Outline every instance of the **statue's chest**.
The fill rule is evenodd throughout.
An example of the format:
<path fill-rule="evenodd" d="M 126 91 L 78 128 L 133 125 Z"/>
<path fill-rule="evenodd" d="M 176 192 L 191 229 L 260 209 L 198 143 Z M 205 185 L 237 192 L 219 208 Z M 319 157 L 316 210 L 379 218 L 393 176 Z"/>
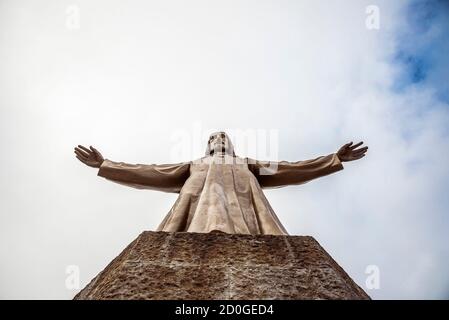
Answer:
<path fill-rule="evenodd" d="M 190 171 L 191 175 L 232 175 L 238 174 L 237 175 L 245 176 L 251 173 L 248 168 L 248 164 L 230 164 L 208 163 L 201 163 L 199 164 L 195 164 L 191 165 Z"/>

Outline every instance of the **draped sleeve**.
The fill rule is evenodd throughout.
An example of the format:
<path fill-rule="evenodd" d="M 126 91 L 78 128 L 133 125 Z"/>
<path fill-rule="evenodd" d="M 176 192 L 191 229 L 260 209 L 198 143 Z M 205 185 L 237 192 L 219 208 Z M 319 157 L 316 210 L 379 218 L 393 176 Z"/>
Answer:
<path fill-rule="evenodd" d="M 295 162 L 281 161 L 279 162 L 263 161 L 248 159 L 248 169 L 254 174 L 262 188 L 275 188 L 284 186 L 301 184 L 320 177 L 342 170 L 343 166 L 336 153 L 323 156 L 313 159 Z"/>
<path fill-rule="evenodd" d="M 139 189 L 149 189 L 173 193 L 179 193 L 185 182 L 188 178 L 190 174 L 190 162 L 174 164 L 159 164 L 161 165 L 151 164 L 147 165 L 143 164 L 129 164 L 121 162 L 116 162 L 106 159 L 105 159 L 99 169 L 98 175 L 114 182 Z"/>

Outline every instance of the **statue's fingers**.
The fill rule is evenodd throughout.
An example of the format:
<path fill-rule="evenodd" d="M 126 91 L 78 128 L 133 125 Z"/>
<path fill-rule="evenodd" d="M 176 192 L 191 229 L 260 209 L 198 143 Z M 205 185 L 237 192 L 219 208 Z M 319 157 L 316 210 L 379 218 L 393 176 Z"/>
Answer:
<path fill-rule="evenodd" d="M 75 148 L 75 152 L 76 152 L 85 157 L 89 157 L 90 154 L 84 151 L 79 148 Z"/>
<path fill-rule="evenodd" d="M 82 149 L 78 147 L 75 147 L 74 149 L 86 154 L 89 154 L 91 152 L 87 152 Z"/>
<path fill-rule="evenodd" d="M 357 150 L 354 150 L 352 153 L 355 155 L 357 155 L 365 153 L 368 149 L 369 148 L 365 147 Z"/>
<path fill-rule="evenodd" d="M 92 146 L 89 146 L 90 152 L 94 154 L 96 158 L 98 156 L 97 152 L 95 150 Z"/>
<path fill-rule="evenodd" d="M 92 152 L 92 151 L 85 147 L 81 145 L 78 145 L 79 149 L 80 148 L 89 154 Z"/>
<path fill-rule="evenodd" d="M 101 153 L 95 148 L 92 146 L 90 146 L 90 149 L 93 151 L 97 158 L 100 158 L 101 157 Z"/>
<path fill-rule="evenodd" d="M 356 148 L 362 145 L 363 143 L 363 141 L 360 142 L 356 144 L 351 146 L 350 149 L 354 150 Z"/>
<path fill-rule="evenodd" d="M 79 150 L 75 150 L 75 154 L 83 159 L 86 159 L 87 161 L 88 156 L 87 156 L 80 151 Z"/>
<path fill-rule="evenodd" d="M 353 150 L 351 151 L 354 152 L 363 152 L 369 149 L 368 148 L 367 146 L 365 147 Z"/>

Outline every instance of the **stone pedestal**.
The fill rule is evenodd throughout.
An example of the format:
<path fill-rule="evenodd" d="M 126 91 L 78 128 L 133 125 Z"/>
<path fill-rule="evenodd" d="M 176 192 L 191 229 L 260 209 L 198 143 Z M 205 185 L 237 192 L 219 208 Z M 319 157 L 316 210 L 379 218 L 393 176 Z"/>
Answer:
<path fill-rule="evenodd" d="M 369 299 L 368 295 L 362 290 L 312 237 L 302 236 L 240 235 L 217 232 L 209 233 L 182 233 L 148 232 L 143 233 L 135 240 L 77 295 L 73 299 L 187 299 L 191 300 L 202 299 Z"/>

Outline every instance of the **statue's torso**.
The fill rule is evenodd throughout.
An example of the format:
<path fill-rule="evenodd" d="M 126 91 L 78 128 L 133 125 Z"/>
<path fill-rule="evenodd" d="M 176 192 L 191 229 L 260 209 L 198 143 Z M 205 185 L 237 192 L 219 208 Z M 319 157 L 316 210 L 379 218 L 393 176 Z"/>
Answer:
<path fill-rule="evenodd" d="M 245 159 L 227 156 L 223 157 L 211 156 L 192 161 L 190 168 L 190 175 L 181 190 L 179 197 L 168 215 L 160 225 L 159 230 L 170 231 L 209 232 L 215 230 L 231 233 L 256 234 L 286 234 L 285 230 L 280 223 L 268 202 L 255 176 L 249 169 Z"/>

